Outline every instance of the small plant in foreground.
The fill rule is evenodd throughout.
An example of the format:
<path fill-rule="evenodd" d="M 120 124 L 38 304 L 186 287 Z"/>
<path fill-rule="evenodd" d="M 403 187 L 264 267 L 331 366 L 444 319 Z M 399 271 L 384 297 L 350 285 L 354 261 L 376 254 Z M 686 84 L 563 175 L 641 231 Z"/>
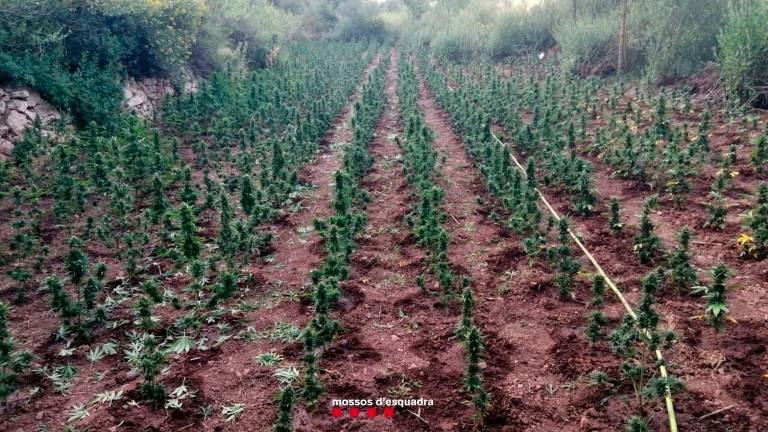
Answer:
<path fill-rule="evenodd" d="M 559 293 L 561 297 L 567 297 L 572 295 L 572 291 L 574 279 L 580 268 L 579 262 L 573 258 L 570 243 L 571 239 L 567 220 L 561 219 L 559 222 L 559 232 L 558 237 L 559 245 L 554 251 L 557 268 L 557 274 L 555 278 L 557 284 L 559 288 Z"/>
<path fill-rule="evenodd" d="M 691 231 L 687 228 L 683 228 L 678 234 L 679 245 L 673 253 L 668 257 L 668 267 L 672 285 L 679 290 L 686 289 L 693 286 L 698 282 L 696 272 L 690 263 L 690 259 L 689 246 L 691 238 Z"/>
<path fill-rule="evenodd" d="M 144 334 L 132 341 L 126 356 L 131 366 L 140 372 L 144 379 L 139 388 L 140 394 L 147 400 L 157 404 L 162 404 L 166 396 L 166 391 L 164 386 L 156 382 L 157 377 L 164 366 L 167 362 L 166 354 L 160 348 L 153 334 Z"/>
<path fill-rule="evenodd" d="M 461 340 L 465 340 L 469 331 L 473 325 L 473 318 L 474 300 L 471 289 L 467 285 L 462 295 L 462 316 L 456 332 L 457 337 Z"/>
<path fill-rule="evenodd" d="M 742 233 L 737 242 L 742 250 L 741 255 L 756 258 L 765 258 L 768 254 L 768 185 L 761 185 L 758 191 L 758 197 L 756 207 L 748 212 L 745 216 L 745 222 L 752 231 L 752 235 Z"/>
<path fill-rule="evenodd" d="M 707 307 L 705 313 L 711 324 L 716 331 L 722 330 L 725 325 L 729 310 L 727 306 L 725 293 L 727 289 L 726 282 L 731 274 L 730 270 L 722 263 L 712 268 L 712 282 L 710 286 L 700 286 L 694 287 L 693 292 L 702 295 L 707 301 Z"/>
<path fill-rule="evenodd" d="M 609 204 L 609 214 L 610 212 L 609 221 L 609 227 L 614 234 L 617 234 L 623 230 L 624 225 L 621 221 L 620 212 L 620 205 L 618 199 L 612 198 Z"/>
<path fill-rule="evenodd" d="M 655 227 L 650 217 L 650 212 L 655 206 L 655 196 L 647 200 L 644 205 L 641 217 L 640 228 L 640 233 L 634 239 L 634 251 L 638 256 L 642 264 L 649 264 L 657 254 L 661 246 L 661 240 L 655 235 L 654 231 Z"/>

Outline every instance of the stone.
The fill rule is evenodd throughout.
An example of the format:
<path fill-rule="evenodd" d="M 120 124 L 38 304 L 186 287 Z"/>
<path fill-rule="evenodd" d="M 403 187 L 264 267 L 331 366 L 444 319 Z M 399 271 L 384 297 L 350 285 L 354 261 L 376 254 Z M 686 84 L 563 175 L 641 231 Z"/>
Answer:
<path fill-rule="evenodd" d="M 130 85 L 128 84 L 126 84 L 123 88 L 124 98 L 125 100 L 129 100 L 133 97 L 134 93 Z"/>
<path fill-rule="evenodd" d="M 3 155 L 10 156 L 12 153 L 14 148 L 14 144 L 10 141 L 0 138 L 0 154 L 5 154 Z"/>
<path fill-rule="evenodd" d="M 18 100 L 13 100 L 10 105 L 11 108 L 23 113 L 25 111 L 29 108 L 29 104 L 25 101 L 16 99 Z"/>
<path fill-rule="evenodd" d="M 29 121 L 25 115 L 16 111 L 10 111 L 10 112 L 6 120 L 8 126 L 14 134 L 18 135 L 22 135 L 24 129 L 29 125 Z"/>
<path fill-rule="evenodd" d="M 10 129 L 7 125 L 3 124 L 0 124 L 0 137 L 3 137 L 9 134 L 10 130 Z"/>
<path fill-rule="evenodd" d="M 129 108 L 134 108 L 147 102 L 147 96 L 143 91 L 139 91 L 135 93 L 135 94 L 132 98 L 127 101 L 127 104 Z"/>
<path fill-rule="evenodd" d="M 29 97 L 27 99 L 27 104 L 28 102 L 30 108 L 34 108 L 42 103 L 42 99 L 38 92 L 31 92 Z"/>
<path fill-rule="evenodd" d="M 7 109 L 7 103 L 4 101 L 0 101 L 0 115 L 4 115 L 6 113 Z"/>
<path fill-rule="evenodd" d="M 38 114 L 33 110 L 28 110 L 23 112 L 30 121 L 34 121 L 36 117 Z M 41 122 L 43 119 L 41 115 L 41 117 Z"/>
<path fill-rule="evenodd" d="M 29 98 L 30 94 L 28 91 L 24 90 L 19 90 L 21 91 L 16 91 L 10 92 L 10 97 L 13 99 L 25 99 Z"/>

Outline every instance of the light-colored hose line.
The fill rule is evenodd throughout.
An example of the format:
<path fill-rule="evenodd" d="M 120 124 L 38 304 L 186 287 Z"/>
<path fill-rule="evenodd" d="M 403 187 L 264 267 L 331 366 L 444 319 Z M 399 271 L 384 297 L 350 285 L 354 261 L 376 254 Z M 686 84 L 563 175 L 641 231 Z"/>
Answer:
<path fill-rule="evenodd" d="M 604 279 L 624 307 L 627 313 L 636 321 L 638 317 L 627 300 L 612 280 L 608 276 L 594 257 L 584 245 L 576 234 L 569 228 L 568 233 L 597 271 Z M 666 409 L 668 415 L 670 432 L 678 432 L 675 412 L 674 408 L 674 404 L 669 386 L 667 384 L 665 394 Z M 490 133 L 496 141 L 510 150 L 510 155 L 513 161 L 521 172 L 526 176 L 525 168 L 521 165 L 509 147 L 504 143 L 492 132 Z M 542 201 L 554 218 L 559 221 L 561 218 L 537 187 L 536 191 Z M 662 377 L 666 379 L 668 375 L 661 350 L 657 349 L 655 353 L 657 359 L 660 363 L 659 370 Z M 650 339 L 651 336 L 649 331 L 645 329 L 645 336 Z"/>

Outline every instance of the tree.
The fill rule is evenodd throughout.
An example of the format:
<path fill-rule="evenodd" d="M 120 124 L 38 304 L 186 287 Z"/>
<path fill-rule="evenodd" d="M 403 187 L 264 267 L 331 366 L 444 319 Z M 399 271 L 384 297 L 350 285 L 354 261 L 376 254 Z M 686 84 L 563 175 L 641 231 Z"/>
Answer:
<path fill-rule="evenodd" d="M 627 41 L 629 0 L 622 0 L 621 9 L 621 21 L 619 38 L 618 59 L 618 69 L 619 73 L 625 73 L 627 58 Z"/>

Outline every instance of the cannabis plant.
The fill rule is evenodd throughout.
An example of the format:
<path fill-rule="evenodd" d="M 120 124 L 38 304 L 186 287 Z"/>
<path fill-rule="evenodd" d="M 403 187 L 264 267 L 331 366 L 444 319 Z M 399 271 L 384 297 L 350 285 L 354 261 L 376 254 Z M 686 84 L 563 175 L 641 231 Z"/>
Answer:
<path fill-rule="evenodd" d="M 19 378 L 27 369 L 32 359 L 32 354 L 27 351 L 20 351 L 16 350 L 16 341 L 12 336 L 9 329 L 9 319 L 10 307 L 4 303 L 0 301 L 0 401 L 4 401 L 16 390 Z"/>
<path fill-rule="evenodd" d="M 658 253 L 661 247 L 661 240 L 654 232 L 655 227 L 650 217 L 651 210 L 655 207 L 655 198 L 652 197 L 645 202 L 643 207 L 640 224 L 640 233 L 634 239 L 634 251 L 638 256 L 642 264 L 649 264 Z"/>
<path fill-rule="evenodd" d="M 669 272 L 672 285 L 679 290 L 687 289 L 693 286 L 698 282 L 696 272 L 690 262 L 690 257 L 689 248 L 691 237 L 691 231 L 686 227 L 681 230 L 678 235 L 679 246 L 669 255 L 667 266 Z"/>
<path fill-rule="evenodd" d="M 720 332 L 724 327 L 729 311 L 726 301 L 726 281 L 731 276 L 731 272 L 726 265 L 721 263 L 711 269 L 712 281 L 710 286 L 700 286 L 694 287 L 693 292 L 702 295 L 707 301 L 707 307 L 705 311 L 706 316 L 715 330 Z"/>

